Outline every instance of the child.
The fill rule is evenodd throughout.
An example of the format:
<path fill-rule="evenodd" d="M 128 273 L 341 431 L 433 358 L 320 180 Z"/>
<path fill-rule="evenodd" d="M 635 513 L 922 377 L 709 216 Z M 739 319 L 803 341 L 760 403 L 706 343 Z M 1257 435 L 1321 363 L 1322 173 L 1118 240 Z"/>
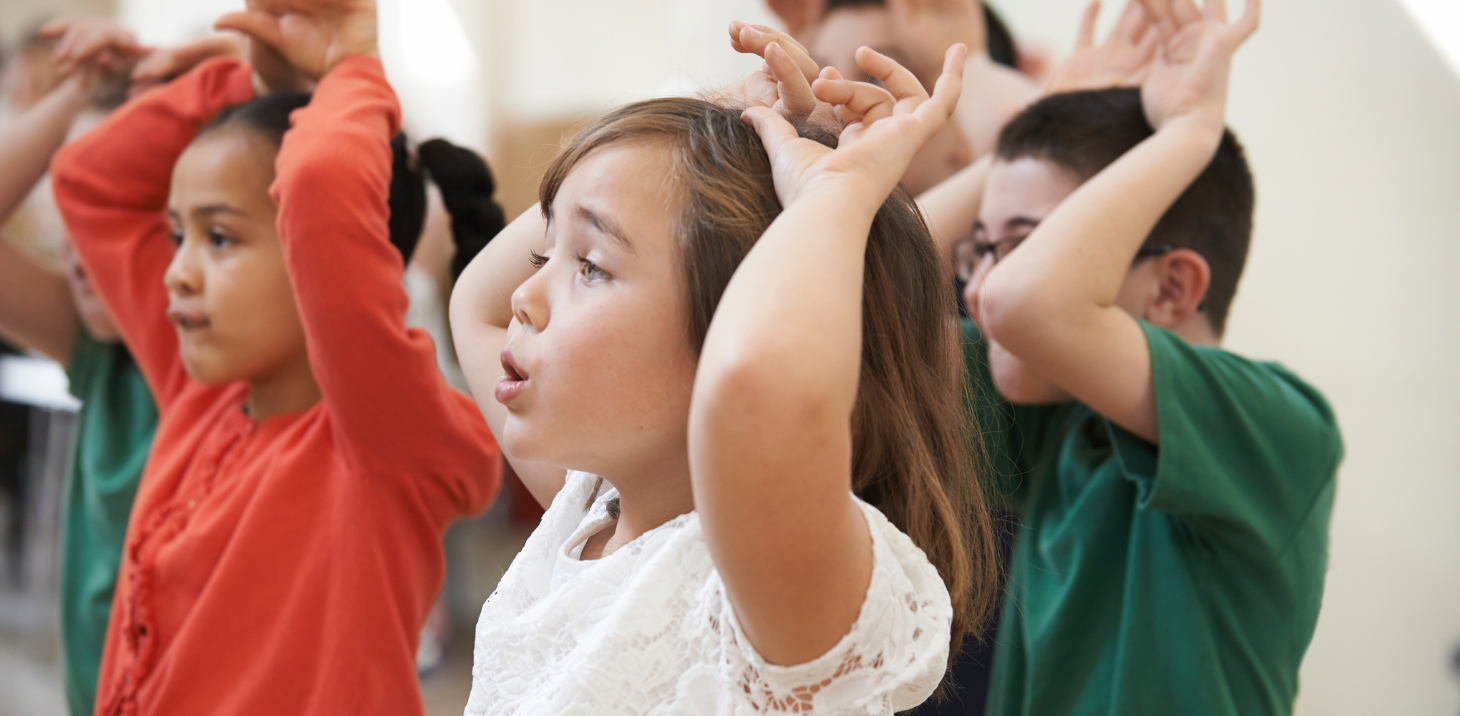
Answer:
<path fill-rule="evenodd" d="M 134 101 L 89 135 L 62 151 L 53 164 L 57 196 L 79 252 L 147 379 L 162 413 L 155 444 L 134 508 L 98 686 L 98 714 L 422 713 L 414 665 L 416 639 L 443 577 L 442 533 L 451 519 L 483 509 L 497 489 L 500 455 L 471 400 L 444 385 L 428 339 L 406 327 L 401 255 L 389 240 L 392 148 L 400 111 L 376 57 L 373 4 L 358 3 L 345 12 L 286 15 L 288 33 L 279 33 L 280 19 L 258 13 L 225 16 L 221 24 L 263 35 L 288 61 L 253 42 L 253 69 L 234 60 L 215 60 Z M 255 99 L 255 81 L 267 88 L 319 82 L 314 96 L 276 95 Z"/>
<path fill-rule="evenodd" d="M 1248 247 L 1253 199 L 1251 178 L 1237 142 L 1222 126 L 1231 54 L 1258 26 L 1258 2 L 1229 26 L 1221 1 L 1145 0 L 1160 47 L 1139 88 L 1054 95 L 1032 106 L 1002 131 L 997 158 L 972 209 L 979 220 L 962 269 L 970 275 L 967 359 L 975 390 L 995 388 L 1011 402 L 989 416 L 1006 440 L 991 447 L 997 460 L 1025 473 L 1006 493 L 1022 510 L 1023 524 L 1001 624 L 989 714 L 1285 714 L 1291 712 L 1301 658 L 1311 638 L 1322 592 L 1328 523 L 1342 446 L 1331 411 L 1319 393 L 1279 365 L 1251 361 L 1219 349 L 1221 335 Z"/>
<path fill-rule="evenodd" d="M 742 111 L 687 97 L 653 100 L 621 107 L 581 132 L 550 167 L 542 185 L 542 215 L 520 217 L 469 266 L 452 299 L 453 328 L 465 373 L 514 467 L 549 510 L 482 611 L 468 713 L 893 713 L 925 700 L 943 678 L 951 641 L 977 625 L 994 587 L 989 520 L 977 484 L 965 470 L 967 443 L 960 414 L 951 299 L 930 238 L 908 193 L 893 190 L 912 156 L 954 110 L 964 50 L 953 49 L 931 100 L 913 75 L 870 49 L 858 56 L 862 67 L 889 89 L 846 81 L 828 69 L 815 84 L 816 97 L 836 105 L 847 126 L 835 151 L 805 137 L 767 106 Z M 772 87 L 766 105 L 804 107 L 813 89 L 778 42 L 763 51 L 773 74 L 748 79 L 746 89 Z"/>
<path fill-rule="evenodd" d="M 73 252 L 66 251 L 66 275 L 55 274 L 6 241 L 0 240 L 0 337 L 53 358 L 68 370 L 71 390 L 82 402 L 67 469 L 60 560 L 60 623 L 63 648 L 63 677 L 67 700 L 72 714 L 90 714 L 95 698 L 96 683 L 128 517 L 157 423 L 157 411 L 142 375 L 119 337 L 110 313 L 93 288 Z M 75 73 L 0 132 L 0 223 L 14 211 L 42 178 L 53 156 L 78 118 L 88 108 L 104 68 L 92 66 Z M 131 42 L 124 29 L 113 25 L 108 31 L 120 45 Z"/>

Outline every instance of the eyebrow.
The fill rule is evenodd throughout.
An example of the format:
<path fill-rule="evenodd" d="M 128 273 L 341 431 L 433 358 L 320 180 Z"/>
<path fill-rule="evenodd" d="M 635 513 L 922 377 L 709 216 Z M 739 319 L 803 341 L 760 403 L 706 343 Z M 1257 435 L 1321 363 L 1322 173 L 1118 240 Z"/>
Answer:
<path fill-rule="evenodd" d="M 194 216 L 204 216 L 218 214 L 230 214 L 240 216 L 248 216 L 247 212 L 237 208 L 226 205 L 209 205 L 193 208 L 189 213 Z M 179 217 L 177 210 L 169 209 L 168 214 L 170 217 L 175 219 Z"/>
<path fill-rule="evenodd" d="M 609 218 L 596 214 L 586 207 L 579 206 L 575 208 L 574 215 L 579 219 L 586 222 L 596 230 L 611 237 L 623 248 L 630 253 L 634 253 L 634 246 L 627 236 L 617 224 Z"/>
<path fill-rule="evenodd" d="M 1005 231 L 1018 228 L 1036 228 L 1041 221 L 1032 217 L 1024 216 L 1016 216 L 1006 221 L 1003 227 Z M 973 225 L 973 231 L 977 232 L 981 230 L 987 234 L 988 229 L 982 220 L 976 220 Z"/>

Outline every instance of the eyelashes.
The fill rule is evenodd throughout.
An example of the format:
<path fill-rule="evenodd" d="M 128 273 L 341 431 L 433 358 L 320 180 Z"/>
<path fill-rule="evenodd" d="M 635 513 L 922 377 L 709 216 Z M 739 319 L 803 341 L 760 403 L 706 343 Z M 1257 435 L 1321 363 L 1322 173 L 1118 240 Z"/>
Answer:
<path fill-rule="evenodd" d="M 548 262 L 549 258 L 534 251 L 530 251 L 530 256 L 529 261 L 535 269 L 540 269 Z"/>

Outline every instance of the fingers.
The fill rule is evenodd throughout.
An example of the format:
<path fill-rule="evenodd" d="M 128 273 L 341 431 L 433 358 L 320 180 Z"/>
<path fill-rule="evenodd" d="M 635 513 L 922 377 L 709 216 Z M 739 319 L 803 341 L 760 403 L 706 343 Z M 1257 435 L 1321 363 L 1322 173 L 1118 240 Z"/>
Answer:
<path fill-rule="evenodd" d="M 943 71 L 935 84 L 932 101 L 944 109 L 947 117 L 952 115 L 961 96 L 968 49 L 965 45 L 959 43 L 949 48 L 945 56 Z"/>
<path fill-rule="evenodd" d="M 815 82 L 812 87 L 817 98 L 835 106 L 837 117 L 844 126 L 858 121 L 868 125 L 893 114 L 897 99 L 885 89 L 872 84 L 841 79 L 831 79 L 823 77 Z"/>
<path fill-rule="evenodd" d="M 1139 43 L 1150 26 L 1150 19 L 1139 0 L 1128 0 L 1112 33 L 1112 37 L 1118 37 L 1123 38 L 1131 44 Z"/>
<path fill-rule="evenodd" d="M 777 84 L 776 89 L 780 100 L 792 116 L 803 116 L 811 114 L 816 108 L 817 101 L 812 91 L 810 83 L 797 63 L 782 47 L 778 41 L 768 44 L 765 53 L 766 62 Z"/>
<path fill-rule="evenodd" d="M 1092 0 L 1085 9 L 1077 35 L 1076 48 L 1085 48 L 1094 46 L 1097 21 L 1101 7 L 1101 0 Z"/>
<path fill-rule="evenodd" d="M 209 59 L 225 56 L 239 57 L 242 53 L 241 40 L 235 35 L 220 34 L 201 39 L 178 47 L 158 50 L 147 55 L 133 70 L 133 80 L 140 82 L 156 82 L 168 80 L 187 71 Z"/>
<path fill-rule="evenodd" d="M 1170 0 L 1170 4 L 1174 17 L 1181 26 L 1200 21 L 1203 17 L 1201 9 L 1195 4 L 1194 0 Z"/>
<path fill-rule="evenodd" d="M 908 98 L 926 98 L 927 94 L 920 81 L 908 70 L 889 58 L 863 45 L 855 54 L 858 66 L 870 76 L 878 79 L 897 100 Z"/>
<path fill-rule="evenodd" d="M 246 11 L 228 13 L 222 16 L 215 22 L 214 29 L 222 31 L 227 30 L 236 31 L 275 47 L 279 46 L 282 36 L 278 18 L 271 14 L 257 10 L 244 10 Z"/>
<path fill-rule="evenodd" d="M 768 153 L 773 159 L 783 145 L 799 137 L 797 130 L 781 115 L 768 107 L 753 107 L 745 110 L 741 115 L 742 121 L 748 124 L 756 131 Z"/>
<path fill-rule="evenodd" d="M 1236 34 L 1236 38 L 1239 43 L 1244 41 L 1254 33 L 1259 26 L 1261 13 L 1261 0 L 1247 0 L 1246 7 L 1241 18 L 1231 27 Z"/>
<path fill-rule="evenodd" d="M 809 82 L 817 77 L 818 67 L 804 47 L 790 35 L 765 26 L 745 24 L 737 21 L 731 23 L 730 28 L 733 47 L 739 52 L 758 55 L 764 58 L 767 46 L 773 43 L 779 44 L 788 56 L 793 59 L 805 78 Z"/>
<path fill-rule="evenodd" d="M 1150 17 L 1160 36 L 1164 40 L 1174 36 L 1179 31 L 1180 26 L 1171 7 L 1171 0 L 1140 0 L 1147 13 Z"/>

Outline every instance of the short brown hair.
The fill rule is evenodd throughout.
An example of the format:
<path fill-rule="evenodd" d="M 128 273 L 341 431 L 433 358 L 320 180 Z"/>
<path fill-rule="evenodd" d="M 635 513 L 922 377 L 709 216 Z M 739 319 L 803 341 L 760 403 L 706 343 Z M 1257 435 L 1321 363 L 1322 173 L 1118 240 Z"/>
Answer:
<path fill-rule="evenodd" d="M 1206 318 L 1218 335 L 1223 332 L 1249 250 L 1255 201 L 1254 181 L 1242 147 L 1231 131 L 1227 129 L 1211 162 L 1160 219 L 1148 240 L 1195 251 L 1210 264 L 1211 279 L 1204 302 Z M 1154 133 L 1144 115 L 1139 89 L 1121 88 L 1054 94 L 1033 104 L 1003 128 L 996 151 L 1000 160 L 1009 161 L 1023 157 L 1041 158 L 1069 169 L 1085 182 Z"/>
<path fill-rule="evenodd" d="M 973 465 L 982 459 L 979 443 L 963 411 L 961 354 L 950 271 L 938 253 L 913 198 L 899 186 L 876 215 L 869 235 L 864 275 L 862 368 L 853 416 L 853 491 L 879 509 L 921 548 L 944 579 L 954 606 L 952 655 L 957 655 L 964 633 L 979 633 L 997 597 L 999 565 L 990 513 Z M 614 110 L 579 133 L 549 166 L 539 192 L 544 213 L 550 212 L 555 195 L 574 166 L 594 150 L 622 142 L 643 142 L 667 148 L 667 174 L 680 185 L 682 202 L 676 228 L 689 318 L 686 339 L 698 354 L 718 303 L 735 269 L 782 209 L 773 185 L 770 162 L 759 136 L 741 121 L 741 110 L 694 98 L 664 98 L 635 103 Z M 800 134 L 834 147 L 837 138 L 830 130 L 802 124 Z"/>

